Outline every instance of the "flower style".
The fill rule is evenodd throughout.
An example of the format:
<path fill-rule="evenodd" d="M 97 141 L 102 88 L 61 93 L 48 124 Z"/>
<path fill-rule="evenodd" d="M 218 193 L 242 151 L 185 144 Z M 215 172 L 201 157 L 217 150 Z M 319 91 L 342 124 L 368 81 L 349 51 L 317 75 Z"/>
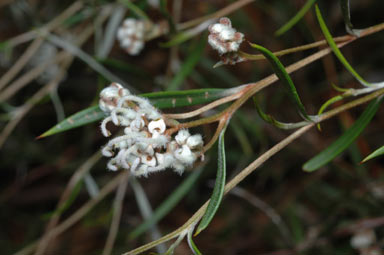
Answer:
<path fill-rule="evenodd" d="M 202 153 L 203 145 L 203 141 L 200 134 L 190 135 L 189 131 L 185 129 L 179 130 L 173 139 L 167 132 L 167 128 L 166 123 L 160 112 L 146 99 L 133 95 L 126 89 L 117 83 L 113 83 L 109 86 L 101 91 L 100 96 L 99 107 L 108 116 L 101 122 L 101 130 L 103 135 L 107 137 L 112 134 L 107 128 L 107 124 L 111 121 L 114 125 L 124 127 L 124 134 L 110 140 L 102 149 L 102 154 L 107 157 L 111 158 L 107 165 L 108 170 L 116 171 L 121 168 L 129 170 L 136 176 L 147 176 L 149 173 L 163 170 L 167 168 L 172 168 L 181 175 L 187 166 L 191 166 Z"/>
<path fill-rule="evenodd" d="M 232 27 L 230 19 L 224 17 L 219 19 L 219 23 L 213 24 L 208 27 L 210 33 L 208 37 L 208 42 L 211 46 L 213 48 L 218 51 L 220 55 L 222 55 L 233 52 L 237 52 L 241 43 L 243 42 L 244 38 L 244 34 L 238 32 Z"/>
<path fill-rule="evenodd" d="M 144 47 L 145 42 L 146 22 L 142 20 L 138 20 L 133 18 L 127 18 L 123 23 L 121 27 L 117 30 L 117 37 L 120 42 L 120 46 L 130 55 L 138 55 Z"/>

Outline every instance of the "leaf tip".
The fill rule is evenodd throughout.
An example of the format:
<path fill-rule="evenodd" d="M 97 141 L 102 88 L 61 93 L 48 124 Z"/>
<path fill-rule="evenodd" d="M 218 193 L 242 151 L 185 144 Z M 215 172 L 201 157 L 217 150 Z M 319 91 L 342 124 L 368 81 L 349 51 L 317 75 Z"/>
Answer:
<path fill-rule="evenodd" d="M 198 235 L 199 235 L 202 230 L 202 229 L 198 227 L 198 229 L 196 231 L 193 236 L 196 237 Z"/>

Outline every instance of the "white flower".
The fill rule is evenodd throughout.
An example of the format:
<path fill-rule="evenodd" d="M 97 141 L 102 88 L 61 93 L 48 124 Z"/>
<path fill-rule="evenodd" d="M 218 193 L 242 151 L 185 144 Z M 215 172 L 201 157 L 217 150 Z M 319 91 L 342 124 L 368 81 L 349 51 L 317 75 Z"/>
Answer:
<path fill-rule="evenodd" d="M 148 166 L 152 167 L 156 166 L 156 162 L 157 164 L 155 157 L 154 157 L 147 155 L 142 155 L 141 158 L 141 163 L 148 165 Z"/>
<path fill-rule="evenodd" d="M 164 133 L 166 129 L 166 125 L 163 119 L 158 119 L 160 120 L 155 120 L 151 121 L 148 125 L 148 131 L 153 135 L 151 136 L 155 138 L 159 136 L 159 135 Z"/>
<path fill-rule="evenodd" d="M 187 139 L 186 143 L 189 147 L 189 148 L 193 149 L 197 149 L 202 147 L 203 146 L 203 142 L 202 137 L 200 134 L 196 134 L 191 136 Z"/>
<path fill-rule="evenodd" d="M 100 109 L 106 113 L 109 113 L 117 107 L 117 102 L 118 104 L 119 99 L 130 94 L 128 90 L 124 88 L 121 84 L 116 83 L 112 83 L 111 85 L 105 88 L 100 92 L 100 96 L 99 105 Z"/>
<path fill-rule="evenodd" d="M 190 165 L 196 160 L 196 156 L 195 155 L 188 146 L 189 145 L 183 145 L 182 147 L 177 149 L 175 152 L 175 158 L 177 159 L 184 164 L 189 165 Z"/>
<path fill-rule="evenodd" d="M 181 175 L 185 168 L 192 165 L 200 154 L 203 147 L 203 141 L 200 134 L 191 136 L 187 129 L 179 130 L 173 139 L 167 132 L 166 122 L 161 114 L 148 100 L 135 95 L 131 95 L 129 91 L 118 84 L 115 83 L 101 91 L 100 108 L 106 112 L 107 116 L 101 123 L 101 128 L 103 135 L 107 137 L 111 135 L 110 131 L 107 128 L 107 124 L 111 122 L 116 125 L 124 128 L 124 134 L 111 139 L 102 149 L 102 156 L 111 157 L 107 165 L 108 170 L 116 171 L 120 168 L 130 170 L 133 175 L 140 176 L 148 176 L 149 173 L 163 170 L 167 168 L 172 168 Z"/>
<path fill-rule="evenodd" d="M 145 35 L 145 28 L 146 26 L 145 21 L 135 19 L 131 18 L 127 18 L 117 32 L 117 38 L 120 42 L 120 45 L 125 51 L 131 55 L 138 55 L 144 47 Z"/>
<path fill-rule="evenodd" d="M 219 19 L 219 23 L 214 24 L 209 26 L 208 29 L 210 33 L 208 37 L 208 42 L 211 46 L 213 48 L 218 51 L 220 55 L 222 55 L 231 52 L 237 52 L 241 43 L 243 42 L 244 36 L 242 33 L 236 31 L 231 25 L 231 21 L 228 18 L 224 17 Z"/>
<path fill-rule="evenodd" d="M 190 135 L 189 131 L 185 129 L 183 129 L 179 130 L 179 131 L 175 137 L 176 142 L 180 145 L 186 144 L 185 143 L 190 136 Z"/>

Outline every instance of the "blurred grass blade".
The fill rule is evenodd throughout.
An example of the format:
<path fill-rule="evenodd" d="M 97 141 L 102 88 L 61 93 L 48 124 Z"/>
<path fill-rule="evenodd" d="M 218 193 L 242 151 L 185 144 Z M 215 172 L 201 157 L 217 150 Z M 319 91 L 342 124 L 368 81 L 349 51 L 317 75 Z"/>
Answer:
<path fill-rule="evenodd" d="M 318 154 L 318 155 L 311 159 L 303 165 L 303 170 L 306 171 L 311 172 L 323 166 L 332 160 L 342 152 L 349 147 L 349 146 L 361 133 L 368 124 L 373 117 L 377 111 L 381 103 L 382 99 L 376 99 L 370 103 L 366 109 L 355 123 L 341 136 L 334 142 L 324 150 Z"/>
<path fill-rule="evenodd" d="M 316 1 L 317 0 L 307 0 L 307 1 L 303 7 L 299 10 L 295 16 L 291 18 L 291 19 L 275 32 L 275 36 L 279 36 L 283 34 L 289 30 L 298 22 L 302 19 L 302 18 L 308 11 L 311 7 Z"/>
<path fill-rule="evenodd" d="M 119 2 L 126 6 L 126 7 L 134 13 L 135 13 L 135 15 L 142 19 L 149 21 L 150 21 L 149 17 L 146 14 L 146 13 L 133 3 L 132 2 L 131 0 L 120 0 Z"/>
<path fill-rule="evenodd" d="M 137 65 L 133 64 L 127 62 L 112 58 L 106 58 L 100 59 L 102 58 L 96 58 L 97 61 L 102 64 L 108 66 L 121 70 L 139 77 L 142 78 L 150 79 L 150 75 L 147 71 L 140 68 Z"/>
<path fill-rule="evenodd" d="M 194 255 L 200 255 L 202 254 L 194 242 L 192 236 L 193 230 L 194 229 L 188 231 L 187 239 L 188 243 L 188 244 L 190 248 Z"/>
<path fill-rule="evenodd" d="M 365 162 L 379 156 L 384 155 L 384 146 L 383 146 L 379 148 L 372 153 L 362 160 L 362 163 L 366 163 Z"/>
<path fill-rule="evenodd" d="M 66 201 L 58 208 L 55 211 L 46 213 L 43 216 L 44 219 L 47 219 L 60 214 L 64 213 L 73 203 L 80 193 L 83 182 L 80 181 L 75 185 Z"/>
<path fill-rule="evenodd" d="M 340 5 L 345 24 L 346 30 L 349 34 L 351 34 L 355 36 L 359 36 L 359 32 L 354 29 L 353 30 L 353 25 L 351 21 L 350 8 L 350 0 L 340 0 Z"/>
<path fill-rule="evenodd" d="M 184 32 L 180 32 L 173 36 L 172 39 L 167 42 L 161 43 L 160 44 L 161 47 L 165 47 L 166 48 L 178 45 L 190 39 L 196 35 L 192 33 L 188 33 L 187 31 L 182 31 Z"/>
<path fill-rule="evenodd" d="M 225 89 L 198 89 L 196 90 L 177 91 L 163 92 L 159 92 L 143 94 L 139 95 L 149 99 L 155 107 L 160 109 L 181 107 L 207 103 L 228 95 Z M 36 138 L 38 139 L 59 133 L 78 127 L 86 125 L 100 120 L 106 116 L 97 105 L 96 106 L 92 106 L 74 114 L 56 125 L 41 135 Z"/>
<path fill-rule="evenodd" d="M 317 5 L 315 6 L 317 18 L 321 29 L 329 45 L 334 53 L 347 70 L 363 85 L 366 86 L 370 86 L 371 84 L 363 79 L 353 68 L 345 58 L 342 54 L 341 52 L 334 41 L 332 36 L 329 31 L 321 14 L 319 7 Z"/>
<path fill-rule="evenodd" d="M 183 182 L 177 189 L 173 191 L 171 195 L 155 210 L 151 218 L 147 220 L 134 229 L 129 235 L 129 239 L 135 239 L 159 221 L 173 209 L 177 204 L 187 193 L 191 189 L 193 185 L 201 174 L 203 168 L 193 171 Z"/>
<path fill-rule="evenodd" d="M 168 1 L 166 0 L 160 0 L 160 11 L 161 13 L 168 22 L 169 27 L 172 34 L 176 32 L 176 28 L 175 23 L 172 16 L 169 12 L 167 6 L 168 8 Z"/>
<path fill-rule="evenodd" d="M 168 42 L 160 43 L 161 48 L 162 47 L 170 47 L 178 45 L 192 38 L 198 37 L 196 36 L 206 30 L 207 30 L 208 26 L 213 22 L 212 20 L 208 20 L 195 27 L 188 30 L 179 32 L 172 37 Z M 207 36 L 203 36 L 204 39 Z"/>
<path fill-rule="evenodd" d="M 218 167 L 215 184 L 211 198 L 206 210 L 199 224 L 195 233 L 195 237 L 197 235 L 208 226 L 211 221 L 216 213 L 222 200 L 224 193 L 224 188 L 226 180 L 226 160 L 225 149 L 224 136 L 226 128 L 225 126 L 220 134 L 218 142 Z"/>
<path fill-rule="evenodd" d="M 101 75 L 105 78 L 111 82 L 117 82 L 124 85 L 124 86 L 129 88 L 132 92 L 136 92 L 136 89 L 132 87 L 126 82 L 121 79 L 108 70 L 103 66 L 96 61 L 93 57 L 88 54 L 76 45 L 67 40 L 65 40 L 62 38 L 52 34 L 50 34 L 46 37 L 48 41 L 72 54 L 77 57 L 83 61 L 90 67 Z"/>
<path fill-rule="evenodd" d="M 183 82 L 192 71 L 196 65 L 199 61 L 203 54 L 206 43 L 206 39 L 203 35 L 188 56 L 185 61 L 182 65 L 180 69 L 167 87 L 167 90 L 175 90 L 179 89 Z"/>
<path fill-rule="evenodd" d="M 306 112 L 305 108 L 300 99 L 294 84 L 292 80 L 282 64 L 279 60 L 272 52 L 265 48 L 261 46 L 256 44 L 250 43 L 251 47 L 255 48 L 261 52 L 270 63 L 275 73 L 287 89 L 287 91 L 291 99 L 295 104 L 303 118 L 307 120 L 310 120 L 310 118 Z"/>
<path fill-rule="evenodd" d="M 89 124 L 90 123 L 101 120 L 106 115 L 100 110 L 99 106 L 94 106 L 87 108 L 67 118 L 47 131 L 41 135 L 36 138 L 39 139 L 45 137 L 62 132 L 78 127 Z"/>

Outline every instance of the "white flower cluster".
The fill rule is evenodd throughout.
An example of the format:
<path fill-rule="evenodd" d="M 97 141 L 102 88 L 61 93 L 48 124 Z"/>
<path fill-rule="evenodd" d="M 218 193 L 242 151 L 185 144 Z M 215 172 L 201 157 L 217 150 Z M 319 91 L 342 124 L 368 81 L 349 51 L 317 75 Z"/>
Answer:
<path fill-rule="evenodd" d="M 120 45 L 128 54 L 133 55 L 138 55 L 144 47 L 145 42 L 146 22 L 142 20 L 138 20 L 133 18 L 126 18 L 117 32 L 117 37 L 120 43 Z"/>
<path fill-rule="evenodd" d="M 224 17 L 219 19 L 219 23 L 213 24 L 208 27 L 210 33 L 208 37 L 208 42 L 211 46 L 213 48 L 218 51 L 220 55 L 222 55 L 231 52 L 237 52 L 241 43 L 243 42 L 244 38 L 244 34 L 238 32 L 232 27 L 230 19 Z"/>
<path fill-rule="evenodd" d="M 108 170 L 116 171 L 120 168 L 130 170 L 135 176 L 147 176 L 149 173 L 163 170 L 167 168 L 172 168 L 177 172 L 181 174 L 187 166 L 191 166 L 202 153 L 203 141 L 200 134 L 191 135 L 187 129 L 179 130 L 174 139 L 168 134 L 166 124 L 161 114 L 148 100 L 138 96 L 133 95 L 119 84 L 113 83 L 109 86 L 101 91 L 99 105 L 100 109 L 108 115 L 101 123 L 101 130 L 104 136 L 109 137 L 111 134 L 107 128 L 107 124 L 112 121 L 114 125 L 124 127 L 124 134 L 110 140 L 102 150 L 103 155 L 111 158 L 107 165 Z"/>

